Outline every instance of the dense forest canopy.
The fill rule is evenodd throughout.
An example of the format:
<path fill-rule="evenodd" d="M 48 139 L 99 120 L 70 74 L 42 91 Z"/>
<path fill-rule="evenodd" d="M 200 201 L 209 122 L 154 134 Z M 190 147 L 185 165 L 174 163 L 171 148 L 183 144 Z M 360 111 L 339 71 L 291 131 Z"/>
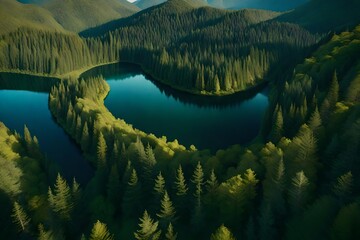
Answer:
<path fill-rule="evenodd" d="M 160 5 L 82 33 L 82 37 L 74 33 L 47 30 L 26 26 L 0 36 L 0 71 L 56 76 L 62 80 L 53 80 L 49 96 L 49 108 L 55 119 L 76 143 L 95 170 L 95 176 L 85 185 L 79 185 L 76 179 L 65 179 L 51 160 L 42 155 L 39 141 L 26 125 L 22 133 L 13 132 L 0 122 L 0 219 L 3 226 L 0 230 L 0 236 L 6 239 L 213 239 L 360 239 L 360 162 L 360 28 L 359 15 L 352 10 L 347 12 L 348 6 L 355 8 L 359 2 L 349 0 L 346 8 L 339 7 L 339 1 L 314 0 L 286 15 L 268 11 L 252 10 L 231 11 L 203 7 L 197 8 L 180 0 L 172 0 Z M 79 78 L 70 72 L 99 64 L 125 60 L 136 63 L 157 79 L 174 87 L 200 94 L 227 94 L 246 89 L 266 79 L 269 83 L 269 97 L 270 105 L 261 134 L 255 142 L 247 146 L 235 145 L 212 154 L 209 150 L 198 150 L 193 146 L 187 149 L 176 140 L 171 142 L 134 128 L 123 120 L 115 118 L 104 105 L 104 100 L 111 88 L 101 76 Z M 347 16 L 338 21 L 323 22 L 320 17 L 337 16 L 346 12 Z M 330 11 L 317 17 L 308 6 L 316 6 L 322 11 Z M 308 11 L 301 20 L 295 17 L 304 10 Z"/>

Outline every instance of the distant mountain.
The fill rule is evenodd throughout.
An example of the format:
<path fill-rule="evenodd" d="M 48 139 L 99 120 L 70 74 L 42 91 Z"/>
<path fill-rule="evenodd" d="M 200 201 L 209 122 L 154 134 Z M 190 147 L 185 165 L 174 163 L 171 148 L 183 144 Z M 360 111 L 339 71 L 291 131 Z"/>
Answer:
<path fill-rule="evenodd" d="M 293 9 L 309 1 L 310 0 L 207 0 L 208 4 L 212 6 L 221 8 L 230 9 L 237 9 L 250 8 L 261 9 L 277 11 L 284 11 L 288 10 Z"/>
<path fill-rule="evenodd" d="M 158 5 L 167 1 L 168 0 L 139 0 L 135 2 L 135 5 L 142 9 L 145 9 L 154 6 Z M 187 3 L 193 6 L 202 6 L 207 5 L 207 4 L 206 0 L 186 0 Z"/>
<path fill-rule="evenodd" d="M 1 4 L 0 13 L 0 35 L 8 32 L 13 31 L 20 27 L 26 27 L 39 29 L 43 29 L 51 31 L 65 31 L 63 27 L 55 20 L 50 12 L 40 7 L 33 5 L 26 5 L 16 1 L 12 0 L 0 0 L 0 6 Z"/>
<path fill-rule="evenodd" d="M 129 16 L 137 12 L 139 8 L 132 4 L 124 0 L 51 0 L 45 3 L 44 3 L 43 7 L 50 11 L 53 15 L 56 20 L 66 29 L 71 31 L 78 32 L 88 28 L 96 26 L 112 20 L 121 18 Z"/>
<path fill-rule="evenodd" d="M 145 9 L 153 6 L 158 5 L 165 2 L 167 0 L 139 0 L 135 2 L 135 5 L 142 9 Z"/>
<path fill-rule="evenodd" d="M 309 1 L 310 0 L 194 0 L 197 4 L 207 5 L 218 8 L 231 9 L 239 9 L 248 8 L 261 9 L 277 11 L 284 11 L 296 8 L 296 7 Z M 139 0 L 134 3 L 140 8 L 143 9 L 166 2 L 166 0 Z"/>

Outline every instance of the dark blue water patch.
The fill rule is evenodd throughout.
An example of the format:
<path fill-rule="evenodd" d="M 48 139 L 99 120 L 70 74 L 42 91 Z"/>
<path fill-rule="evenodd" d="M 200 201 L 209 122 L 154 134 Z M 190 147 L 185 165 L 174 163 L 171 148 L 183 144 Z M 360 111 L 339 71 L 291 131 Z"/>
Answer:
<path fill-rule="evenodd" d="M 200 149 L 210 149 L 214 151 L 235 144 L 246 144 L 250 142 L 258 135 L 265 112 L 268 106 L 268 97 L 258 89 L 246 93 L 220 97 L 207 97 L 190 94 L 174 90 L 155 81 L 141 72 L 138 67 L 127 64 L 117 64 L 99 67 L 88 72 L 82 76 L 103 75 L 110 86 L 110 92 L 105 101 L 106 107 L 112 112 L 114 116 L 123 119 L 135 127 L 148 133 L 154 133 L 157 137 L 166 136 L 168 140 L 178 139 L 180 143 L 188 147 L 193 144 Z"/>
<path fill-rule="evenodd" d="M 41 149 L 47 157 L 49 159 L 56 162 L 59 166 L 61 170 L 61 174 L 70 182 L 74 177 L 82 186 L 90 180 L 93 175 L 93 170 L 87 161 L 83 157 L 81 151 L 78 146 L 64 131 L 55 121 L 52 116 L 48 107 L 48 93 L 44 92 L 35 92 L 24 90 L 0 90 L 0 121 L 5 123 L 8 128 L 23 134 L 24 125 L 26 124 L 32 134 L 38 137 Z M 0 81 L 0 89 L 3 87 Z M 30 77 L 28 75 L 28 80 L 31 81 Z M 14 75 L 14 82 L 16 78 Z"/>

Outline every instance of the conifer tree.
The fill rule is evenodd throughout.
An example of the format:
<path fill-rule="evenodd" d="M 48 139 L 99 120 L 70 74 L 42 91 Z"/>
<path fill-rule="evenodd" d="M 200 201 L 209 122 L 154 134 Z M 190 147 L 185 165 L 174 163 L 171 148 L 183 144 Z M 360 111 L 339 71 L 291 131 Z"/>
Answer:
<path fill-rule="evenodd" d="M 169 223 L 169 225 L 167 229 L 167 231 L 165 235 L 165 239 L 168 240 L 176 240 L 177 238 L 177 233 L 175 233 L 173 228 L 172 223 Z"/>
<path fill-rule="evenodd" d="M 81 146 L 84 152 L 88 152 L 87 151 L 90 145 L 89 140 L 90 142 L 90 139 L 88 125 L 87 121 L 85 121 L 81 137 Z"/>
<path fill-rule="evenodd" d="M 106 167 L 107 162 L 106 159 L 107 147 L 105 139 L 101 131 L 99 134 L 97 146 L 97 154 L 98 166 L 99 168 L 103 168 Z"/>
<path fill-rule="evenodd" d="M 204 184 L 204 175 L 202 167 L 200 162 L 199 161 L 194 171 L 192 180 L 191 180 L 195 185 L 195 191 L 194 196 L 195 196 L 197 200 L 197 204 L 200 205 L 201 200 L 201 196 L 203 189 L 202 191 L 202 187 Z"/>
<path fill-rule="evenodd" d="M 186 195 L 188 190 L 185 179 L 181 164 L 179 166 L 176 173 L 175 188 L 176 186 L 176 195 L 181 196 L 182 196 Z"/>
<path fill-rule="evenodd" d="M 57 240 L 52 231 L 46 231 L 43 225 L 41 224 L 39 224 L 38 228 L 39 234 L 37 239 L 40 240 Z"/>
<path fill-rule="evenodd" d="M 296 175 L 292 180 L 292 187 L 290 190 L 290 203 L 294 211 L 301 211 L 301 210 L 305 205 L 308 199 L 308 190 L 309 182 L 303 171 L 301 171 L 296 174 Z"/>
<path fill-rule="evenodd" d="M 160 239 L 161 231 L 162 230 L 158 230 L 158 221 L 155 222 L 149 215 L 147 211 L 145 210 L 143 215 L 141 219 L 140 217 L 140 221 L 139 225 L 140 229 L 135 232 L 134 235 L 137 240 L 156 240 Z"/>
<path fill-rule="evenodd" d="M 232 234 L 228 228 L 223 225 L 221 225 L 216 231 L 215 233 L 211 235 L 211 240 L 235 240 L 234 236 Z"/>
<path fill-rule="evenodd" d="M 94 225 L 91 231 L 90 237 L 89 240 L 113 240 L 114 238 L 109 232 L 107 228 L 106 224 L 103 223 L 98 220 Z"/>
<path fill-rule="evenodd" d="M 344 200 L 346 200 L 351 196 L 354 182 L 352 173 L 351 172 L 347 172 L 347 173 L 339 177 L 338 176 L 337 182 L 334 186 L 333 191 L 338 198 L 343 201 Z"/>
<path fill-rule="evenodd" d="M 214 169 L 212 169 L 210 176 L 210 177 L 207 181 L 206 183 L 206 187 L 208 192 L 212 192 L 216 190 L 219 185 L 218 180 L 217 182 L 217 178 L 215 174 Z"/>
<path fill-rule="evenodd" d="M 163 195 L 165 191 L 165 180 L 162 175 L 161 170 L 155 180 L 155 183 L 154 190 L 157 195 Z"/>
<path fill-rule="evenodd" d="M 161 208 L 160 213 L 157 214 L 157 215 L 161 220 L 164 224 L 165 226 L 169 223 L 174 221 L 176 212 L 172 202 L 166 190 L 163 197 L 163 198 L 161 201 Z"/>
<path fill-rule="evenodd" d="M 18 226 L 21 231 L 25 231 L 28 225 L 29 225 L 30 219 L 24 210 L 18 202 L 14 202 L 13 207 L 12 214 L 13 222 Z"/>
<path fill-rule="evenodd" d="M 51 188 L 49 186 L 48 194 L 48 198 L 51 208 L 52 206 L 53 211 L 57 213 L 64 219 L 70 219 L 70 216 L 74 205 L 73 200 L 71 195 L 71 191 L 65 180 L 58 174 L 54 188 L 54 194 Z"/>

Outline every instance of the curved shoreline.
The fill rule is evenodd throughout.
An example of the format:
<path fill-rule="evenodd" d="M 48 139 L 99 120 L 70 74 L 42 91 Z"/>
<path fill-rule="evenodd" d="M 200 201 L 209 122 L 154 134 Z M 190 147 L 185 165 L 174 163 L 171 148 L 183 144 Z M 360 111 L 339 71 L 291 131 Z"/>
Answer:
<path fill-rule="evenodd" d="M 88 71 L 101 66 L 109 65 L 113 64 L 120 63 L 132 64 L 140 67 L 143 72 L 145 76 L 149 76 L 153 80 L 165 85 L 173 89 L 191 94 L 200 96 L 217 97 L 230 96 L 235 94 L 246 93 L 258 90 L 267 85 L 269 81 L 264 79 L 260 82 L 255 85 L 242 90 L 227 92 L 222 91 L 218 94 L 212 92 L 192 90 L 172 85 L 156 77 L 149 71 L 145 68 L 141 64 L 128 61 L 124 61 L 118 60 L 120 61 L 107 62 L 81 68 L 81 69 L 74 70 L 70 72 L 62 74 L 53 74 L 37 73 L 29 71 L 15 70 L 0 70 L 0 73 L 13 73 L 33 76 L 44 77 L 55 78 L 59 80 L 67 78 L 80 78 L 82 74 Z"/>

